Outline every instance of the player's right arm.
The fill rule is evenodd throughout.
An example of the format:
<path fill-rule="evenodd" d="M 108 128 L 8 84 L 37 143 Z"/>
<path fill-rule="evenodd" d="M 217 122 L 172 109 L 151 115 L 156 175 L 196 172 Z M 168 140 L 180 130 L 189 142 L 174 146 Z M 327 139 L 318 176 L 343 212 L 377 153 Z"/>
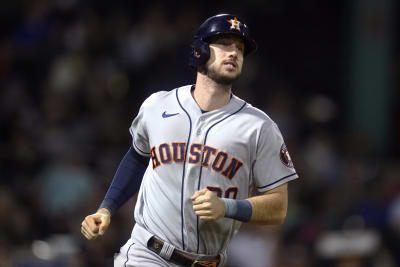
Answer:
<path fill-rule="evenodd" d="M 113 180 L 108 190 L 106 195 L 97 212 L 86 217 L 81 224 L 81 233 L 89 240 L 95 239 L 100 235 L 104 234 L 110 224 L 111 216 L 126 202 L 135 194 L 139 191 L 142 179 L 150 159 L 137 153 L 135 149 L 131 147 L 122 160 L 117 170 Z"/>
<path fill-rule="evenodd" d="M 81 232 L 88 240 L 96 239 L 99 235 L 103 235 L 107 229 L 110 223 L 111 217 L 110 211 L 105 208 L 101 208 L 103 209 L 100 209 L 95 213 L 87 216 L 82 223 Z"/>
<path fill-rule="evenodd" d="M 116 172 L 113 180 L 108 190 L 106 195 L 97 212 L 86 217 L 82 223 L 81 233 L 88 239 L 93 239 L 104 233 L 107 229 L 110 223 L 111 216 L 127 201 L 135 194 L 139 191 L 143 176 L 149 163 L 150 153 L 149 139 L 146 124 L 147 121 L 152 119 L 149 110 L 153 105 L 158 105 L 158 101 L 168 92 L 161 91 L 153 94 L 144 101 L 129 130 L 132 136 L 132 145 L 122 160 Z"/>

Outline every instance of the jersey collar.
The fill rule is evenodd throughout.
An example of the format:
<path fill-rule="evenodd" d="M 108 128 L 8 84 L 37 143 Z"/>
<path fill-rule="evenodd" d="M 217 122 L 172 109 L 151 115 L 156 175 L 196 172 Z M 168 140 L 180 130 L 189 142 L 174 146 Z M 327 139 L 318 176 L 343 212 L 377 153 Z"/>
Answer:
<path fill-rule="evenodd" d="M 184 107 L 188 109 L 188 111 L 191 115 L 200 116 L 212 115 L 221 113 L 221 115 L 225 114 L 229 114 L 234 112 L 238 109 L 244 104 L 244 100 L 243 100 L 236 96 L 232 94 L 232 96 L 229 103 L 221 108 L 203 113 L 197 103 L 194 99 L 191 93 L 191 88 L 192 90 L 193 85 L 188 85 L 178 88 L 177 87 L 178 93 L 178 97 Z"/>

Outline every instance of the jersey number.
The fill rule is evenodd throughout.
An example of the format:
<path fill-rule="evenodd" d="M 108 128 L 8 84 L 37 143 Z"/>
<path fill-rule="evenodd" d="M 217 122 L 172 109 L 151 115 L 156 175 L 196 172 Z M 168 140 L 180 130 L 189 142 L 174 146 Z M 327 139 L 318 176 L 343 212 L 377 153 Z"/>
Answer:
<path fill-rule="evenodd" d="M 229 187 L 225 192 L 223 197 L 226 198 L 236 199 L 238 191 L 238 187 Z M 207 189 L 216 193 L 218 197 L 220 197 L 221 198 L 223 194 L 223 190 L 221 188 L 213 186 L 207 186 Z"/>

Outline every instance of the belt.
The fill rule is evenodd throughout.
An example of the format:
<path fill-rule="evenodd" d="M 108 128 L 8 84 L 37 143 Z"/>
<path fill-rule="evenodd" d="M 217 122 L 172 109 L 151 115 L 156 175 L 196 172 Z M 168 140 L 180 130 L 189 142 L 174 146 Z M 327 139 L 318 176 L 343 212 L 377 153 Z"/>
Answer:
<path fill-rule="evenodd" d="M 182 251 L 173 248 L 173 252 L 168 260 L 176 264 L 187 267 L 217 267 L 218 264 L 220 260 L 219 255 L 206 260 L 202 260 L 201 258 L 194 258 L 191 256 Z M 147 247 L 154 252 L 161 256 L 160 253 L 164 245 L 164 242 L 153 236 L 149 240 L 147 244 Z"/>

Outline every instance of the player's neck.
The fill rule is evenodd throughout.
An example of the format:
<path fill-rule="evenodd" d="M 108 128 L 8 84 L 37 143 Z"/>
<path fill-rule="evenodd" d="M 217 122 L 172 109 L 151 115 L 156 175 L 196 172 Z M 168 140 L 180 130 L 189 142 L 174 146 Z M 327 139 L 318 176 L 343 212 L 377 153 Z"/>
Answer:
<path fill-rule="evenodd" d="M 205 75 L 198 73 L 196 82 L 195 89 L 192 93 L 195 100 L 199 106 L 202 110 L 209 111 L 221 108 L 229 103 L 231 96 L 231 89 L 232 85 L 225 85 L 217 83 Z"/>

